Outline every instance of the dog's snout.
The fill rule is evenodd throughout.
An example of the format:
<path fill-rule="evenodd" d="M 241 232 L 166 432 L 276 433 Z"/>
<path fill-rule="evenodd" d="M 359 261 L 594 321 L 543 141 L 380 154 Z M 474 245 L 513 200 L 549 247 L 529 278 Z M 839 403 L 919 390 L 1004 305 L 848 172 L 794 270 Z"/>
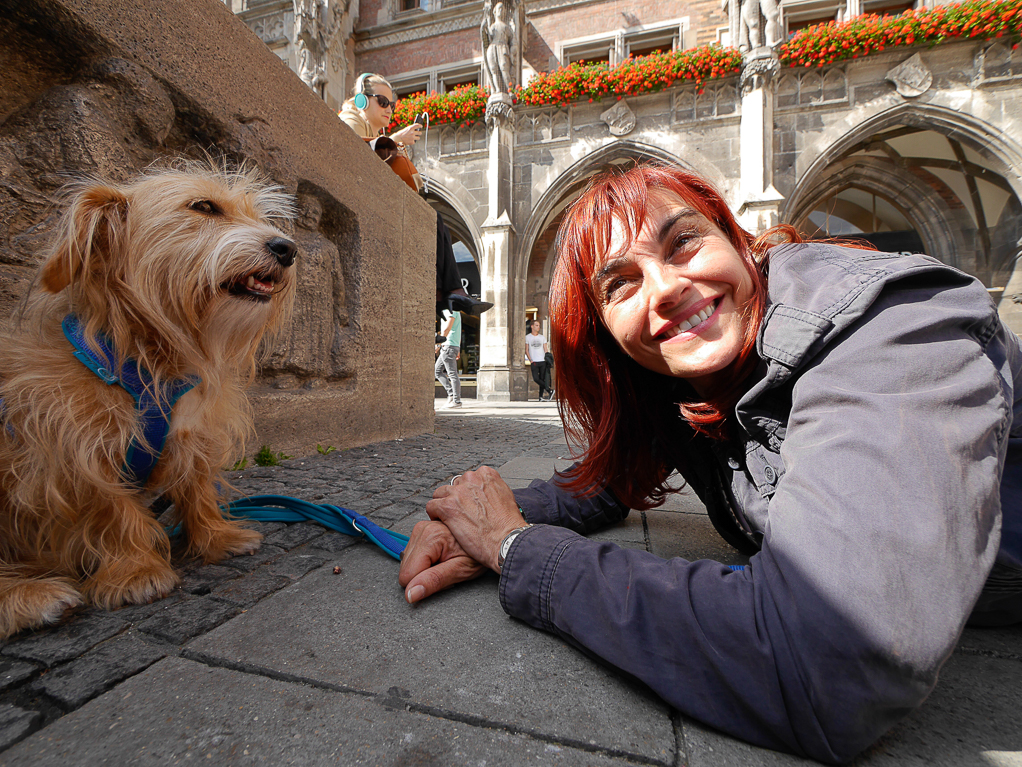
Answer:
<path fill-rule="evenodd" d="M 267 247 L 281 265 L 285 267 L 290 267 L 295 261 L 297 254 L 297 248 L 295 244 L 288 239 L 281 237 L 275 237 L 267 243 Z"/>

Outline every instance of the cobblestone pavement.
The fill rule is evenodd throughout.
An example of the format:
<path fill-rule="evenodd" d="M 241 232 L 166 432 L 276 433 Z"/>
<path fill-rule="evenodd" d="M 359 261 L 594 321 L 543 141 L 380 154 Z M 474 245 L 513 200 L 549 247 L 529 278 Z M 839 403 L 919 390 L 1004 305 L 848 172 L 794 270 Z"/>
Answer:
<path fill-rule="evenodd" d="M 183 581 L 168 597 L 148 605 L 131 606 L 112 612 L 94 609 L 79 610 L 57 627 L 21 634 L 0 645 L 0 752 L 165 657 L 179 655 L 184 644 L 213 629 L 324 564 L 356 540 L 310 523 L 261 523 L 254 526 L 266 536 L 258 553 L 205 566 L 197 562 L 176 562 Z M 422 511 L 435 488 L 456 474 L 485 464 L 499 466 L 521 453 L 522 445 L 553 441 L 563 432 L 554 424 L 455 416 L 438 419 L 434 433 L 286 461 L 279 466 L 247 469 L 229 476 L 241 494 L 279 494 L 356 510 L 386 528 Z"/>

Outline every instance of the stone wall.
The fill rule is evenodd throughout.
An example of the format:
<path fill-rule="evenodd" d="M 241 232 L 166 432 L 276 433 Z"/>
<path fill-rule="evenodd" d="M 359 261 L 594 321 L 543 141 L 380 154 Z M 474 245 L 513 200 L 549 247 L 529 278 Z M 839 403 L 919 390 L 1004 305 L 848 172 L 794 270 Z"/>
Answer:
<path fill-rule="evenodd" d="M 71 178 L 93 174 L 120 181 L 162 157 L 211 155 L 253 163 L 298 198 L 301 212 L 294 234 L 302 250 L 298 263 L 299 292 L 293 322 L 269 357 L 252 392 L 258 434 L 248 454 L 265 444 L 296 456 L 315 451 L 316 445 L 349 446 L 431 430 L 433 415 L 432 336 L 433 332 L 435 215 L 239 20 L 218 0 L 0 0 L 0 317 L 6 318 L 24 293 L 57 215 L 56 192 Z"/>

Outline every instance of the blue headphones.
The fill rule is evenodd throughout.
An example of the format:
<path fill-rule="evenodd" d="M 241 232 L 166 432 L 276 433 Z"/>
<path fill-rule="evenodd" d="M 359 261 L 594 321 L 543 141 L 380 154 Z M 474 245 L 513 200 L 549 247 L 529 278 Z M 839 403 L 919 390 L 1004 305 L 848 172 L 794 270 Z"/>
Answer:
<path fill-rule="evenodd" d="M 367 78 L 373 76 L 373 73 L 366 72 L 359 76 L 356 81 L 355 86 L 354 106 L 363 111 L 368 105 L 368 96 L 365 92 L 365 82 Z"/>

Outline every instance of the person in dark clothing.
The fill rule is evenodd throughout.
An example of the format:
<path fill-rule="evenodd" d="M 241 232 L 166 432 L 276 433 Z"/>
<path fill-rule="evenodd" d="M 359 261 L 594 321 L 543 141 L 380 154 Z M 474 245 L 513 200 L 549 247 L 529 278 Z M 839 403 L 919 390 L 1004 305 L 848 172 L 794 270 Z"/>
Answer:
<path fill-rule="evenodd" d="M 928 697 L 964 626 L 1022 623 L 1022 345 L 1004 324 L 980 281 L 933 259 L 802 241 L 792 227 L 780 227 L 756 239 L 740 228 L 720 194 L 695 175 L 664 166 L 642 166 L 597 177 L 564 217 L 550 299 L 559 401 L 570 442 L 586 446 L 580 461 L 567 471 L 514 492 L 486 466 L 436 490 L 404 554 L 399 580 L 410 603 L 490 569 L 500 574 L 498 597 L 505 612 L 584 648 L 642 681 L 680 712 L 751 743 L 831 762 L 849 761 Z M 672 470 L 679 471 L 702 500 L 715 527 L 728 542 L 752 556 L 742 572 L 711 561 L 666 560 L 582 536 L 663 501 Z"/>

